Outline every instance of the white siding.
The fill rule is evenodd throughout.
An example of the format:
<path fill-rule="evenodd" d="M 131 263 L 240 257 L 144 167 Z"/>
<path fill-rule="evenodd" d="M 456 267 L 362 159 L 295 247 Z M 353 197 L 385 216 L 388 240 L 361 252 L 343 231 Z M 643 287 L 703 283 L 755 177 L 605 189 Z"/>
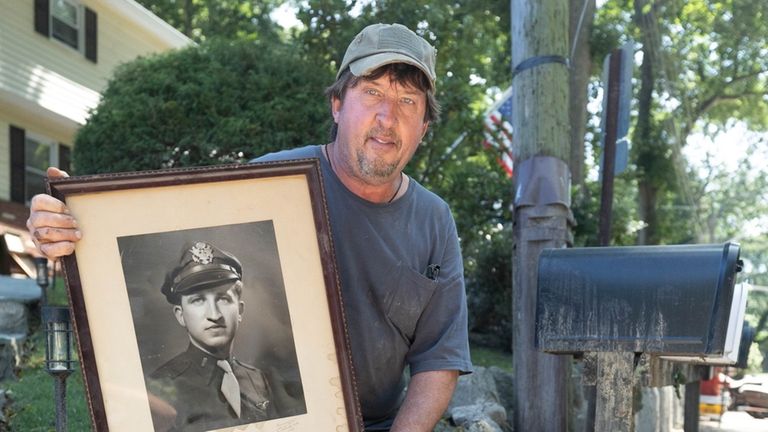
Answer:
<path fill-rule="evenodd" d="M 103 90 L 117 65 L 134 59 L 139 56 L 164 51 L 193 43 L 131 0 L 80 0 L 80 4 L 97 12 L 98 41 L 97 46 L 98 60 L 96 64 L 86 59 L 83 53 L 36 32 L 34 28 L 34 2 L 30 0 L 0 0 L 0 90 L 0 200 L 10 200 L 10 160 L 9 125 L 14 125 L 36 134 L 70 145 L 79 126 L 85 123 L 88 110 L 95 107 Z"/>
<path fill-rule="evenodd" d="M 145 31 L 134 21 L 127 19 L 113 10 L 103 7 L 105 3 L 91 0 L 80 2 L 98 14 L 98 63 L 94 64 L 85 58 L 83 54 L 55 40 L 36 33 L 34 29 L 34 7 L 32 1 L 0 0 L 0 57 L 0 90 L 7 91 L 81 124 L 85 122 L 88 110 L 98 103 L 99 96 L 116 65 L 146 54 L 168 50 L 172 47 L 160 38 Z"/>

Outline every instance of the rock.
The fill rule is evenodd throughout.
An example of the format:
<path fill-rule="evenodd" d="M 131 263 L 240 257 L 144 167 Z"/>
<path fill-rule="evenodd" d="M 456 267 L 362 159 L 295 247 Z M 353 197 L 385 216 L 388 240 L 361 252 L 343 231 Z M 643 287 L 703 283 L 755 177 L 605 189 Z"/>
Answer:
<path fill-rule="evenodd" d="M 454 432 L 460 430 L 449 423 L 447 419 L 441 419 L 436 425 L 432 432 Z"/>
<path fill-rule="evenodd" d="M 496 424 L 492 421 L 481 420 L 471 424 L 466 428 L 467 432 L 503 432 L 501 428 Z"/>
<path fill-rule="evenodd" d="M 468 406 L 458 407 L 451 410 L 451 418 L 453 423 L 467 431 L 490 432 L 502 432 L 511 430 L 507 422 L 506 409 L 497 403 L 491 402 L 487 402 Z"/>
<path fill-rule="evenodd" d="M 495 366 L 491 366 L 489 370 L 493 376 L 499 399 L 499 403 L 506 409 L 506 418 L 511 419 L 513 415 L 514 399 L 514 374 Z"/>
<path fill-rule="evenodd" d="M 490 402 L 499 403 L 500 401 L 493 375 L 489 370 L 483 367 L 476 367 L 474 372 L 468 375 L 464 375 L 459 378 L 455 391 L 447 410 L 449 413 L 453 408 L 472 405 L 480 403 Z"/>
<path fill-rule="evenodd" d="M 15 344 L 0 343 L 0 381 L 16 378 L 16 368 L 19 362 L 19 354 L 18 346 Z"/>
<path fill-rule="evenodd" d="M 497 403 L 491 402 L 486 402 L 468 406 L 456 407 L 450 410 L 450 415 L 454 423 L 458 425 L 464 426 L 476 421 L 488 419 L 497 424 L 503 424 L 507 420 L 505 408 Z"/>
<path fill-rule="evenodd" d="M 34 280 L 17 278 L 0 275 L 0 342 L 6 343 L 24 339 L 28 333 L 28 315 L 27 304 L 37 301 L 41 298 L 41 288 L 36 284 Z"/>
<path fill-rule="evenodd" d="M 7 396 L 7 391 L 3 389 L 0 389 L 0 425 L 7 426 L 7 420 L 5 416 L 6 406 L 9 402 Z"/>
<path fill-rule="evenodd" d="M 26 337 L 28 330 L 28 325 L 27 323 L 28 315 L 26 306 L 22 303 L 14 301 L 4 300 L 0 300 L 0 338 L 4 340 L 17 339 Z"/>

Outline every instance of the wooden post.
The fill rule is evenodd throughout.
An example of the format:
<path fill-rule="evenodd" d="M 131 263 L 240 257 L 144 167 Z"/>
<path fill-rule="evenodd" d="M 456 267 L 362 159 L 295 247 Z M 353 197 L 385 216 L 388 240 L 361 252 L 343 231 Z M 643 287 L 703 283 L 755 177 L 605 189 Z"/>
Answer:
<path fill-rule="evenodd" d="M 514 212 L 513 339 L 514 387 L 516 398 L 514 429 L 518 431 L 565 431 L 567 427 L 567 389 L 570 373 L 571 357 L 539 353 L 534 345 L 537 265 L 541 250 L 548 247 L 564 247 L 569 240 L 570 196 L 559 200 L 531 200 L 520 206 L 516 199 Z M 568 112 L 568 70 L 565 65 L 555 62 L 544 62 L 516 74 L 513 78 L 514 111 L 512 121 L 515 137 L 516 174 L 519 166 L 530 163 L 544 183 L 569 187 L 570 175 L 566 162 L 569 156 L 570 131 Z M 512 34 L 512 63 L 515 67 L 525 61 L 544 56 L 558 56 L 564 59 L 568 57 L 568 0 L 511 0 Z M 545 162 L 539 169 L 533 158 L 549 157 L 562 164 Z M 515 180 L 516 190 L 523 186 L 518 175 Z"/>
<path fill-rule="evenodd" d="M 634 376 L 634 362 L 635 354 L 631 352 L 600 352 L 598 356 L 598 367 L 596 405 L 595 432 L 632 432 L 634 424 L 633 400 Z"/>
<path fill-rule="evenodd" d="M 684 405 L 684 432 L 699 432 L 699 411 L 700 389 L 700 381 L 687 382 L 685 386 Z"/>

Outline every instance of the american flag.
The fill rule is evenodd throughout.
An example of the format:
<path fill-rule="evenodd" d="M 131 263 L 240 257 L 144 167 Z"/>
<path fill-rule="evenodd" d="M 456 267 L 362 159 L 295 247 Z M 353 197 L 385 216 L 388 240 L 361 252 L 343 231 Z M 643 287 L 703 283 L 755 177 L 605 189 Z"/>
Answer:
<path fill-rule="evenodd" d="M 497 154 L 497 161 L 510 179 L 513 174 L 513 156 L 512 145 L 513 131 L 511 123 L 513 106 L 512 105 L 512 86 L 504 92 L 504 93 L 499 101 L 498 101 L 486 112 L 484 120 L 484 135 L 483 146 Z"/>

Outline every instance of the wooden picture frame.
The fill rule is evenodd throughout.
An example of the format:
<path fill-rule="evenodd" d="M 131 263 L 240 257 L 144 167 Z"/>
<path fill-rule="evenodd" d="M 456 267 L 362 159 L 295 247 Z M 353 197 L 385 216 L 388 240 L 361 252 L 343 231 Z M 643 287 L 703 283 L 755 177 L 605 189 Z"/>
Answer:
<path fill-rule="evenodd" d="M 316 159 L 86 176 L 48 180 L 48 193 L 66 203 L 83 234 L 72 255 L 62 258 L 89 406 L 95 431 L 157 431 L 175 427 L 187 430 L 330 431 L 363 431 L 319 165 Z M 238 361 L 265 379 L 255 393 L 268 394 L 254 404 L 273 413 L 269 416 L 239 418 L 230 422 L 195 410 L 192 406 L 213 407 L 226 402 L 222 396 L 217 403 L 185 399 L 181 395 L 204 393 L 166 380 L 157 388 L 157 373 L 187 350 L 200 348 L 189 321 L 184 322 L 182 306 L 173 303 L 162 286 L 193 252 L 204 246 L 236 257 L 242 265 L 239 300 L 243 302 L 232 350 Z"/>

